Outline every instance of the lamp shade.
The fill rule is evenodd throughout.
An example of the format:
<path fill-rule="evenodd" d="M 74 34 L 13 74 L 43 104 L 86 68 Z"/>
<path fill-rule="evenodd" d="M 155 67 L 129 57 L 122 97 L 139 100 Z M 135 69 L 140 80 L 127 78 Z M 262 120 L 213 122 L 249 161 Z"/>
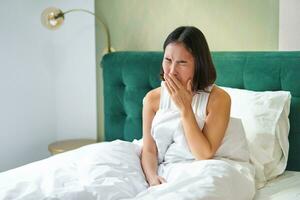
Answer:
<path fill-rule="evenodd" d="M 44 10 L 41 15 L 41 22 L 47 29 L 54 30 L 58 29 L 63 23 L 64 21 L 64 13 L 60 9 L 53 7 L 49 7 Z"/>

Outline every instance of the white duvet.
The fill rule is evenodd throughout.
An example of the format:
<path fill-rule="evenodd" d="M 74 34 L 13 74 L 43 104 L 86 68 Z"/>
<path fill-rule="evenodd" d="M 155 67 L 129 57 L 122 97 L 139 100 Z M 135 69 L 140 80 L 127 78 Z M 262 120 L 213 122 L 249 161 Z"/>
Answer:
<path fill-rule="evenodd" d="M 240 119 L 231 118 L 221 145 L 215 155 L 214 159 L 197 161 L 190 151 L 185 138 L 179 112 L 162 84 L 160 107 L 155 116 L 152 123 L 151 133 L 156 143 L 159 163 L 158 174 L 166 179 L 166 183 L 149 188 L 140 164 L 141 140 L 136 142 L 127 142 L 118 140 L 90 145 L 12 170 L 0 174 L 0 200 L 17 200 L 60 199 L 67 200 L 80 199 L 89 200 L 94 199 L 101 200 L 142 199 L 167 199 L 186 200 L 190 199 L 205 200 L 251 200 L 255 194 L 254 169 L 249 162 L 249 156 L 248 147 L 242 123 Z M 193 97 L 192 105 L 198 125 L 202 129 L 205 122 L 206 109 L 209 93 L 201 92 Z"/>
<path fill-rule="evenodd" d="M 5 172 L 0 173 L 0 200 L 6 200 L 10 199 L 15 200 L 22 199 L 26 200 L 51 199 L 62 199 L 66 200 L 77 199 L 89 200 L 94 199 L 102 200 L 125 199 L 207 199 L 215 200 L 220 199 L 237 200 L 250 199 L 243 194 L 255 193 L 254 192 L 251 176 L 246 175 L 251 173 L 247 171 L 248 167 L 242 167 L 248 163 L 225 160 L 216 160 L 194 161 L 184 162 L 170 165 L 166 164 L 160 166 L 159 171 L 163 170 L 163 174 L 167 180 L 167 183 L 149 188 L 144 176 L 140 163 L 140 149 L 138 145 L 130 142 L 115 140 L 117 141 L 100 143 L 86 146 L 79 149 L 64 153 Z"/>
<path fill-rule="evenodd" d="M 90 145 L 68 152 L 51 157 L 47 159 L 23 166 L 0 174 L 0 200 L 10 199 L 14 200 L 19 199 L 29 200 L 42 199 L 62 199 L 66 200 L 77 199 L 82 199 L 86 200 L 95 199 L 119 199 L 133 197 L 138 193 L 146 189 L 147 187 L 141 167 L 139 158 L 134 144 L 117 140 L 113 142 L 108 142 Z"/>

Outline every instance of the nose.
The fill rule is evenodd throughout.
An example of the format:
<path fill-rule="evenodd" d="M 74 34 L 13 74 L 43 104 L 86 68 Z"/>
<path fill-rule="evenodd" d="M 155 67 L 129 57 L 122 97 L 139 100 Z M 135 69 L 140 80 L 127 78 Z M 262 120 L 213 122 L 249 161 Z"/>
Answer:
<path fill-rule="evenodd" d="M 176 76 L 177 74 L 176 68 L 176 64 L 175 63 L 171 63 L 173 64 L 171 65 L 169 73 L 171 73 L 171 74 Z"/>

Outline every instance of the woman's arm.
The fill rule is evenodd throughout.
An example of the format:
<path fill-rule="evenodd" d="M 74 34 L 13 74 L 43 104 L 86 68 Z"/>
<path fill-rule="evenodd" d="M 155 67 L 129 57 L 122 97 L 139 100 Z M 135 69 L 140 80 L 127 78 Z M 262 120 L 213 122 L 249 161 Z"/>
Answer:
<path fill-rule="evenodd" d="M 143 146 L 141 156 L 141 162 L 144 173 L 148 182 L 150 186 L 157 185 L 162 183 L 165 182 L 163 178 L 158 176 L 157 173 L 158 162 L 157 155 L 157 149 L 156 144 L 151 134 L 151 127 L 153 119 L 158 108 L 159 100 L 159 98 L 157 98 L 159 90 L 155 88 L 155 90 L 150 91 L 146 96 L 144 100 L 143 111 Z"/>
<path fill-rule="evenodd" d="M 203 129 L 202 131 L 198 125 L 194 114 L 192 108 L 186 110 L 181 113 L 182 121 L 186 139 L 191 151 L 195 157 L 199 160 L 205 159 L 209 159 L 213 157 L 221 144 L 225 134 L 229 120 L 230 116 L 230 107 L 231 103 L 229 95 L 218 88 L 214 88 L 217 90 L 220 90 L 215 93 L 211 92 L 207 108 L 208 112 Z"/>
<path fill-rule="evenodd" d="M 198 125 L 193 111 L 191 106 L 193 94 L 191 90 L 191 81 L 189 81 L 187 87 L 183 86 L 172 74 L 170 76 L 166 76 L 166 87 L 172 99 L 179 109 L 181 113 L 181 116 L 186 139 L 190 149 L 195 158 L 199 160 L 212 158 L 221 144 L 225 134 L 229 120 L 230 116 L 230 109 L 231 103 L 230 96 L 224 91 L 216 87 L 211 92 L 208 103 L 207 108 L 208 113 L 205 120 L 205 124 L 203 130 L 200 129 Z"/>

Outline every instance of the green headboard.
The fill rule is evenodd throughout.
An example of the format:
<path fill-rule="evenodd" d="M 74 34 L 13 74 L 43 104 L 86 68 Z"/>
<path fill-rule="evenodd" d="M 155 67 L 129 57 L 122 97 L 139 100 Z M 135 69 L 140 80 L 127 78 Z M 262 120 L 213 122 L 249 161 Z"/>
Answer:
<path fill-rule="evenodd" d="M 163 52 L 116 52 L 105 55 L 102 60 L 104 87 L 105 125 L 105 140 L 109 141 L 119 139 L 131 141 L 135 138 L 142 138 L 142 100 L 145 94 L 150 90 L 160 85 L 159 73 L 163 56 Z M 217 85 L 259 91 L 274 90 L 286 90 L 291 92 L 292 96 L 292 101 L 290 113 L 290 132 L 289 137 L 290 147 L 288 165 L 288 170 L 293 170 L 300 171 L 300 52 L 213 52 L 213 59 L 217 72 Z"/>

